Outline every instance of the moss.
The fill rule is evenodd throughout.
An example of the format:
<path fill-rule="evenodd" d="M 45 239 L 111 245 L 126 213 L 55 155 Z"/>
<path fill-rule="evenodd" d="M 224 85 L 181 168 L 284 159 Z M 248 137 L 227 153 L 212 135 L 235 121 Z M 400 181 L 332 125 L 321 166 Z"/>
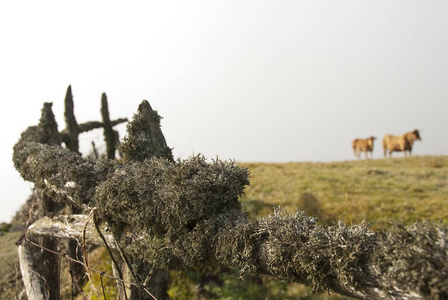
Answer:
<path fill-rule="evenodd" d="M 246 278 L 252 276 L 256 276 L 259 272 L 258 262 L 259 245 L 264 241 L 258 234 L 259 222 L 256 220 L 247 221 L 240 218 L 235 218 L 235 220 L 226 223 L 215 239 L 216 243 L 216 256 L 223 265 L 233 266 L 239 269 L 239 273 L 242 278 Z"/>
<path fill-rule="evenodd" d="M 57 146 L 50 146 L 41 144 L 34 142 L 25 142 L 21 140 L 14 147 L 13 161 L 16 168 L 24 179 L 35 183 L 37 187 L 41 188 L 52 194 L 55 200 L 68 202 L 77 206 L 88 203 L 91 201 L 98 183 L 103 180 L 115 169 L 116 163 L 109 160 L 100 160 L 96 162 L 83 158 L 78 154 Z M 27 140 L 27 135 L 35 131 L 33 127 L 24 132 L 24 140 Z M 53 193 L 55 190 L 64 191 L 63 193 Z M 73 200 L 68 201 L 67 196 Z"/>
<path fill-rule="evenodd" d="M 161 118 L 156 111 L 154 111 L 145 99 L 140 105 L 138 109 L 138 113 L 134 115 L 133 119 L 127 126 L 127 135 L 124 139 L 123 143 L 119 146 L 119 150 L 123 157 L 123 161 L 125 164 L 137 161 L 142 161 L 146 159 L 155 157 L 164 158 L 169 160 L 173 160 L 172 150 L 167 145 L 165 139 L 160 128 L 160 122 Z"/>
<path fill-rule="evenodd" d="M 340 223 L 335 226 L 328 226 L 324 227 L 317 225 L 316 218 L 308 217 L 305 213 L 300 211 L 292 215 L 277 211 L 272 215 L 268 217 L 241 223 L 226 231 L 220 231 L 219 236 L 218 256 L 226 264 L 238 267 L 242 276 L 253 275 L 267 272 L 287 281 L 301 282 L 311 286 L 317 291 L 329 290 L 336 280 L 346 285 L 354 286 L 363 281 L 364 268 L 375 244 L 373 239 L 375 235 L 367 229 L 371 227 L 366 223 L 356 226 L 347 227 Z"/>
<path fill-rule="evenodd" d="M 143 161 L 124 166 L 116 171 L 109 179 L 99 185 L 96 191 L 95 202 L 100 214 L 115 230 L 118 236 L 124 228 L 130 228 L 138 232 L 147 232 L 149 235 L 146 241 L 138 246 L 134 243 L 130 248 L 134 248 L 137 256 L 142 256 L 154 265 L 178 267 L 182 265 L 195 267 L 199 269 L 208 267 L 213 257 L 211 242 L 218 231 L 227 221 L 228 216 L 235 215 L 239 217 L 242 213 L 239 198 L 248 182 L 248 171 L 239 167 L 232 162 L 214 161 L 208 164 L 203 156 L 195 156 L 185 160 L 174 162 L 162 158 Z M 147 248 L 144 252 L 140 247 Z"/>
<path fill-rule="evenodd" d="M 71 197 L 73 201 L 80 203 L 87 203 L 92 199 L 97 184 L 106 171 L 104 166 L 96 166 L 94 162 L 83 158 L 78 154 L 57 146 L 49 146 L 36 143 L 28 143 L 22 144 L 18 143 L 15 147 L 14 155 L 13 159 L 16 167 L 24 179 L 35 183 L 37 187 L 42 188 L 49 192 L 56 190 L 64 190 L 65 195 L 58 194 L 54 194 L 55 200 L 67 201 L 66 196 Z M 109 169 L 113 164 L 108 164 Z M 97 172 L 101 169 L 103 173 Z M 70 201 L 71 205 L 74 202 Z"/>
<path fill-rule="evenodd" d="M 107 180 L 99 185 L 95 199 L 97 206 L 111 224 L 117 224 L 129 225 L 139 229 L 150 229 L 156 234 L 163 234 L 193 229 L 199 220 L 211 218 L 218 214 L 229 210 L 242 208 L 238 199 L 245 187 L 249 183 L 247 170 L 240 168 L 232 162 L 216 161 L 212 163 L 206 163 L 204 157 L 196 156 L 186 160 L 174 162 L 163 159 L 154 159 L 123 166 L 118 170 Z"/>
<path fill-rule="evenodd" d="M 364 289 L 369 283 L 375 286 L 382 286 L 382 291 L 388 295 L 409 294 L 418 293 L 426 298 L 443 299 L 448 295 L 447 225 L 427 222 L 406 226 L 395 224 L 386 232 L 374 232 L 370 230 L 370 223 L 364 222 L 359 225 L 346 226 L 341 222 L 333 226 L 319 226 L 315 218 L 309 217 L 303 212 L 292 214 L 276 211 L 273 216 L 240 223 L 218 233 L 218 258 L 225 264 L 238 267 L 241 275 L 255 275 L 259 273 L 268 273 L 287 281 L 300 282 L 313 287 L 314 291 L 338 290 L 337 286 Z"/>
<path fill-rule="evenodd" d="M 398 224 L 393 224 L 390 229 L 384 233 L 384 239 L 380 240 L 381 251 L 375 254 L 374 260 L 377 267 L 385 277 L 387 284 L 387 288 L 392 289 L 396 286 L 400 286 L 403 290 L 411 292 L 416 290 L 427 298 L 436 299 L 444 299 L 448 298 L 448 253 L 447 241 L 448 227 L 446 224 L 436 224 L 429 222 L 418 222 L 408 227 Z"/>
<path fill-rule="evenodd" d="M 54 145 L 60 145 L 62 141 L 54 115 L 51 108 L 53 103 L 45 103 L 42 109 L 42 113 L 41 118 L 38 125 L 38 132 L 39 142 L 43 144 Z"/>

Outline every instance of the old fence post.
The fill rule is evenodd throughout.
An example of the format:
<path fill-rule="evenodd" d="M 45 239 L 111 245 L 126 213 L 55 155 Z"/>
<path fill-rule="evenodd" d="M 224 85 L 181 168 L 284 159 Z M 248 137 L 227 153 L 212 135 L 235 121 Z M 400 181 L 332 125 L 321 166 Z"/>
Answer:
<path fill-rule="evenodd" d="M 108 106 L 107 97 L 105 93 L 102 94 L 101 103 L 101 112 L 103 123 L 104 129 L 104 133 L 106 144 L 106 155 L 108 159 L 115 159 L 115 156 L 116 146 L 118 142 L 118 134 L 117 132 L 113 130 L 111 121 L 110 120 Z"/>
<path fill-rule="evenodd" d="M 68 86 L 64 103 L 65 109 L 64 114 L 66 127 L 65 131 L 67 134 L 63 140 L 69 150 L 74 152 L 79 153 L 79 138 L 80 130 L 74 114 L 74 104 L 71 86 Z M 70 272 L 72 279 L 71 294 L 73 298 L 76 295 L 78 290 L 77 285 L 82 286 L 85 281 L 84 270 L 83 266 L 70 260 Z M 82 257 L 78 257 L 77 253 L 82 253 L 80 245 L 78 245 L 78 241 L 70 238 L 67 242 L 67 252 L 71 258 L 83 261 Z M 78 209 L 67 205 L 66 212 L 68 214 L 78 214 L 82 211 Z"/>
<path fill-rule="evenodd" d="M 99 128 L 103 128 L 107 150 L 107 159 L 115 159 L 116 146 L 118 142 L 118 132 L 113 131 L 113 126 L 127 121 L 127 118 L 119 119 L 112 123 L 109 115 L 107 99 L 106 95 L 103 93 L 101 101 L 101 113 L 103 122 L 91 122 L 78 126 L 74 112 L 74 104 L 71 86 L 68 86 L 64 103 L 65 105 L 65 109 L 64 114 L 66 127 L 62 134 L 64 142 L 69 150 L 79 153 L 79 134 L 88 131 Z M 76 295 L 78 290 L 76 285 L 82 286 L 86 279 L 84 275 L 84 267 L 77 263 L 70 261 L 70 268 L 72 276 L 75 276 L 76 280 L 72 280 L 72 296 Z M 83 261 L 82 257 L 79 257 L 78 253 L 82 253 L 82 250 L 77 240 L 69 239 L 68 242 L 68 253 L 71 258 Z M 81 210 L 73 207 L 67 206 L 67 214 L 77 214 L 81 213 Z"/>
<path fill-rule="evenodd" d="M 47 298 L 51 300 L 56 299 L 60 299 L 60 286 L 59 275 L 60 269 L 59 256 L 51 252 L 58 252 L 59 248 L 57 239 L 50 237 L 44 237 L 33 242 L 51 251 L 39 251 L 41 250 L 33 245 L 25 239 L 22 239 L 19 249 L 19 255 L 21 266 L 22 275 L 26 278 L 32 279 L 32 283 L 27 283 L 34 285 L 33 293 L 37 298 L 40 295 L 39 290 Z M 61 137 L 58 131 L 56 121 L 51 109 L 53 103 L 44 103 L 41 118 L 37 127 L 35 127 L 35 133 L 42 144 L 61 146 Z M 40 207 L 36 208 L 41 211 L 40 215 L 46 215 L 56 213 L 61 209 L 61 204 L 55 202 L 41 190 L 37 190 L 35 194 L 40 199 Z M 39 280 L 34 276 L 28 276 L 22 272 L 30 271 L 30 268 L 39 274 Z M 40 286 L 34 286 L 40 281 Z M 26 292 L 32 292 L 28 288 Z M 32 299 L 32 295 L 27 296 Z"/>
<path fill-rule="evenodd" d="M 119 149 L 123 156 L 123 163 L 128 164 L 153 158 L 165 158 L 173 162 L 173 158 L 171 150 L 167 145 L 166 141 L 160 128 L 160 117 L 157 112 L 153 110 L 148 102 L 145 99 L 139 106 L 137 114 L 135 114 L 133 120 L 128 124 L 127 131 L 128 135 L 124 139 Z M 169 298 L 167 292 L 169 280 L 169 270 L 154 269 L 147 263 L 135 257 L 130 257 L 130 264 L 135 270 L 130 270 L 128 265 L 122 258 L 121 265 L 121 271 L 124 277 L 133 279 L 132 272 L 136 272 L 141 282 L 135 282 L 138 284 L 145 285 L 156 299 L 161 300 Z M 143 292 L 134 286 L 129 289 L 128 299 L 154 299 L 151 295 Z M 125 299 L 124 292 L 119 284 L 121 299 Z"/>
<path fill-rule="evenodd" d="M 127 121 L 126 117 L 111 122 L 107 106 L 107 100 L 103 94 L 101 113 L 103 117 L 103 122 L 89 122 L 79 125 L 75 119 L 73 97 L 70 85 L 65 95 L 65 110 L 64 114 L 66 127 L 60 134 L 51 107 L 52 103 L 45 103 L 42 110 L 42 115 L 38 126 L 34 128 L 33 133 L 39 142 L 43 144 L 60 146 L 63 141 L 71 152 L 79 153 L 79 134 L 97 128 L 105 128 L 105 138 L 109 153 L 115 153 L 118 135 L 111 127 Z M 21 271 L 28 274 L 23 274 L 25 285 L 33 288 L 26 290 L 29 299 L 40 299 L 40 294 L 46 299 L 60 299 L 59 275 L 60 271 L 59 256 L 49 251 L 42 251 L 24 239 L 19 243 L 19 257 L 21 265 Z M 48 215 L 58 215 L 64 207 L 63 202 L 55 202 L 42 190 L 36 188 L 34 194 L 35 199 L 37 199 L 39 213 L 34 213 L 41 217 Z M 82 285 L 84 274 L 83 266 L 76 263 L 70 262 L 70 269 L 76 280 L 72 280 L 72 296 L 76 295 L 77 288 L 75 282 Z M 45 236 L 33 241 L 44 248 L 59 253 L 59 242 L 53 237 Z M 78 260 L 83 260 L 77 253 L 81 253 L 78 248 L 78 242 L 73 239 L 68 239 L 68 253 L 71 258 Z M 67 214 L 74 214 L 81 213 L 80 209 L 67 205 L 65 209 Z M 28 273 L 34 271 L 34 275 Z M 110 132 L 114 133 L 111 138 Z M 108 157 L 113 159 L 116 157 Z M 39 286 L 35 285 L 39 282 Z"/>

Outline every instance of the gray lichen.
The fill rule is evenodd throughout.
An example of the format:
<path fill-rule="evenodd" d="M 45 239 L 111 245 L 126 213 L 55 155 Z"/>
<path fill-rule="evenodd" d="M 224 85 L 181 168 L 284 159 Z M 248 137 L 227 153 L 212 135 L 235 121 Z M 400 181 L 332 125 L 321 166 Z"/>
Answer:
<path fill-rule="evenodd" d="M 382 296 L 393 298 L 399 298 L 405 296 L 429 299 L 445 299 L 448 295 L 448 268 L 447 225 L 427 222 L 406 226 L 393 224 L 389 230 L 382 232 L 370 231 L 370 223 L 364 222 L 359 225 L 347 226 L 341 223 L 331 226 L 321 226 L 316 223 L 316 219 L 307 216 L 299 210 L 296 214 L 288 214 L 276 211 L 272 216 L 242 223 L 229 230 L 218 233 L 218 255 L 224 263 L 238 267 L 243 274 L 253 275 L 259 273 L 274 274 L 279 278 L 289 281 L 300 282 L 313 287 L 317 291 L 334 291 L 355 296 L 377 293 L 376 297 Z M 374 286 L 378 291 L 373 291 Z"/>
<path fill-rule="evenodd" d="M 399 285 L 403 290 L 410 294 L 416 292 L 428 298 L 435 299 L 448 299 L 448 243 L 447 239 L 448 231 L 448 225 L 443 223 L 436 224 L 429 222 L 418 222 L 410 226 L 404 226 L 400 224 L 395 224 L 387 231 L 383 234 L 384 238 L 379 241 L 380 251 L 377 252 L 373 258 L 374 263 L 384 277 L 386 285 L 385 289 L 394 290 Z"/>
<path fill-rule="evenodd" d="M 194 156 L 187 160 L 172 162 L 166 159 L 154 159 L 123 166 L 118 170 L 107 180 L 99 185 L 96 191 L 95 205 L 99 210 L 99 214 L 120 233 L 122 228 L 131 228 L 135 231 L 149 233 L 154 248 L 164 248 L 163 254 L 171 253 L 167 259 L 160 258 L 160 253 L 144 253 L 145 258 L 158 267 L 169 265 L 173 268 L 172 261 L 178 267 L 182 265 L 191 267 L 204 268 L 209 264 L 211 255 L 209 250 L 212 248 L 210 244 L 217 232 L 225 223 L 218 221 L 229 214 L 241 215 L 241 206 L 239 198 L 248 182 L 248 170 L 239 167 L 232 162 L 214 161 L 208 164 L 203 156 Z M 140 246 L 135 250 L 137 254 L 142 252 Z"/>
<path fill-rule="evenodd" d="M 124 139 L 119 148 L 119 150 L 122 154 L 124 163 L 128 163 L 136 161 L 142 161 L 149 158 L 158 157 L 165 158 L 171 160 L 173 159 L 172 150 L 167 146 L 166 141 L 160 129 L 160 117 L 157 112 L 153 110 L 148 102 L 145 99 L 139 106 L 138 113 L 134 115 L 132 122 L 129 123 L 127 127 L 127 135 Z"/>
<path fill-rule="evenodd" d="M 84 158 L 78 153 L 72 152 L 68 149 L 60 147 L 61 139 L 54 116 L 51 109 L 51 103 L 45 103 L 42 112 L 42 116 L 38 126 L 34 126 L 30 127 L 22 133 L 20 139 L 14 146 L 13 161 L 16 168 L 24 179 L 35 183 L 36 187 L 44 189 L 53 196 L 54 200 L 67 201 L 72 205 L 80 207 L 84 204 L 89 203 L 94 195 L 96 186 L 109 172 L 113 172 L 115 162 L 110 160 L 94 162 Z M 57 193 L 54 191 L 64 191 Z"/>

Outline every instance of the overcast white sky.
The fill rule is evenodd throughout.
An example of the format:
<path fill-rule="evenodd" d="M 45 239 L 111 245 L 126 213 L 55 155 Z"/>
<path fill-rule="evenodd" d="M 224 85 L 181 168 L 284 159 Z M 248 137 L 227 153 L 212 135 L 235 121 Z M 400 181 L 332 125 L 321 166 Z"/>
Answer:
<path fill-rule="evenodd" d="M 78 123 L 100 119 L 100 99 L 103 91 L 108 95 L 111 118 L 132 117 L 141 101 L 146 98 L 163 118 L 162 129 L 176 157 L 186 158 L 194 153 L 203 153 L 206 157 L 247 161 L 279 162 L 300 161 L 337 161 L 353 159 L 351 141 L 355 138 L 378 137 L 373 158 L 382 158 L 381 139 L 386 133 L 401 134 L 416 128 L 421 130 L 422 141 L 414 146 L 414 155 L 444 155 L 448 153 L 447 125 L 448 101 L 448 1 L 347 0 L 307 1 L 213 1 L 2 1 L 0 5 L 0 70 L 1 130 L 3 141 L 0 146 L 1 171 L 0 200 L 0 221 L 9 221 L 19 206 L 25 202 L 32 186 L 21 179 L 12 164 L 12 148 L 23 130 L 38 123 L 43 102 L 51 102 L 61 131 L 65 127 L 63 119 L 63 101 L 68 84 L 72 86 Z M 92 135 L 98 144 L 103 138 L 97 133 Z M 91 137 L 81 137 L 87 146 Z"/>

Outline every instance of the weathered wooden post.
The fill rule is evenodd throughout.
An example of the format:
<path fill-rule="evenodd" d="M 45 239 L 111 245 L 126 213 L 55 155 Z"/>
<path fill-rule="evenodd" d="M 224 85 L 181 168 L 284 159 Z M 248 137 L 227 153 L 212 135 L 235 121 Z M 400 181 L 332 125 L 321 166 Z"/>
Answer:
<path fill-rule="evenodd" d="M 106 142 L 106 157 L 109 159 L 115 159 L 115 155 L 116 147 L 118 143 L 118 134 L 117 132 L 113 130 L 111 120 L 110 121 L 108 106 L 107 97 L 105 93 L 102 94 L 101 103 L 101 112 L 103 123 L 105 140 Z"/>
<path fill-rule="evenodd" d="M 51 300 L 56 299 L 60 299 L 59 274 L 60 270 L 59 257 L 49 251 L 40 251 L 40 249 L 32 245 L 26 239 L 22 239 L 19 249 L 19 257 L 22 259 L 21 264 L 23 264 L 22 271 L 32 268 L 34 268 L 42 278 L 36 279 L 34 275 L 27 276 L 33 280 L 34 289 L 25 291 L 35 293 L 35 297 L 39 298 L 41 294 Z M 61 137 L 58 131 L 55 119 L 51 109 L 53 103 L 44 103 L 41 118 L 38 125 L 35 129 L 33 133 L 42 144 L 60 146 L 61 142 Z M 36 208 L 42 211 L 40 215 L 45 216 L 45 215 L 57 213 L 62 207 L 60 203 L 56 203 L 40 189 L 35 192 L 41 201 L 41 207 Z M 57 239 L 50 237 L 43 237 L 38 241 L 34 241 L 44 248 L 53 251 L 58 252 L 59 248 Z M 35 286 L 40 279 L 41 285 L 37 287 Z M 28 260 L 32 258 L 32 263 Z M 28 275 L 23 274 L 24 278 Z M 28 297 L 34 297 L 29 294 Z"/>
<path fill-rule="evenodd" d="M 60 268 L 59 257 L 56 255 L 48 251 L 43 251 L 40 257 L 39 265 L 42 271 L 42 275 L 45 278 L 48 285 L 49 293 L 49 299 L 60 299 L 60 282 L 59 278 Z M 42 117 L 37 129 L 42 132 L 42 137 L 47 140 L 45 144 L 60 146 L 62 141 L 59 133 L 54 115 L 51 108 L 53 103 L 45 103 L 42 112 Z M 42 191 L 40 191 L 43 205 L 43 211 L 45 215 L 57 213 L 62 207 L 61 203 L 56 203 Z M 50 237 L 44 237 L 42 240 L 42 247 L 56 251 L 58 251 L 59 248 L 57 239 Z"/>
<path fill-rule="evenodd" d="M 71 87 L 70 85 L 67 89 L 66 95 L 64 103 L 65 107 L 64 116 L 66 127 L 64 131 L 66 134 L 65 136 L 61 134 L 64 137 L 63 140 L 69 150 L 79 153 L 79 138 L 80 130 L 74 114 L 74 105 Z M 85 281 L 84 270 L 83 266 L 72 261 L 69 261 L 72 280 L 71 293 L 73 298 L 77 293 L 77 285 L 82 286 Z M 82 253 L 80 245 L 78 245 L 78 241 L 70 238 L 67 242 L 67 252 L 71 258 L 82 261 L 82 257 L 76 254 Z M 66 207 L 67 214 L 77 214 L 81 212 L 79 209 L 68 206 Z"/>
<path fill-rule="evenodd" d="M 69 86 L 66 93 L 65 102 L 64 100 L 65 108 L 64 115 L 66 128 L 62 131 L 61 135 L 68 149 L 76 153 L 79 153 L 79 134 L 98 128 L 103 128 L 107 149 L 107 158 L 111 159 L 115 159 L 115 152 L 118 141 L 118 133 L 113 130 L 113 126 L 128 120 L 126 119 L 120 119 L 112 123 L 109 116 L 107 98 L 105 94 L 103 93 L 101 101 L 101 113 L 103 122 L 91 122 L 79 126 L 76 119 L 74 111 L 74 104 L 71 86 Z M 76 283 L 82 286 L 86 279 L 84 275 L 83 266 L 70 260 L 70 268 L 72 275 L 76 277 Z M 79 260 L 83 257 L 79 257 L 78 253 L 82 253 L 77 240 L 71 239 L 68 242 L 68 252 L 71 258 Z M 69 206 L 67 209 L 67 214 L 78 214 L 82 212 L 79 209 Z M 72 281 L 72 296 L 76 295 L 77 290 L 75 280 Z"/>
<path fill-rule="evenodd" d="M 78 139 L 80 132 L 78 124 L 75 117 L 74 110 L 73 96 L 72 94 L 71 85 L 67 89 L 66 95 L 64 103 L 65 109 L 64 113 L 66 129 L 64 131 L 66 134 L 63 139 L 64 142 L 69 150 L 78 153 L 79 151 L 79 139 Z"/>
<path fill-rule="evenodd" d="M 152 158 L 165 158 L 173 162 L 173 158 L 171 150 L 167 145 L 166 141 L 160 128 L 160 117 L 157 112 L 153 110 L 148 102 L 145 99 L 139 106 L 137 114 L 135 114 L 133 120 L 127 125 L 127 135 L 119 148 L 123 156 L 122 160 L 124 164 L 130 164 Z M 161 300 L 169 298 L 167 293 L 169 278 L 169 270 L 154 269 L 147 263 L 136 257 L 130 257 L 130 264 L 136 269 L 131 271 L 123 256 L 121 263 L 121 271 L 124 277 L 136 280 L 132 274 L 134 271 L 142 281 L 135 283 L 145 285 L 156 299 Z M 153 297 L 132 285 L 127 292 L 129 299 L 153 299 Z M 125 299 L 125 296 L 120 284 L 118 286 L 121 295 L 121 299 Z"/>
<path fill-rule="evenodd" d="M 107 98 L 105 93 L 102 94 L 101 103 L 101 108 L 102 122 L 92 121 L 81 124 L 77 123 L 74 112 L 74 105 L 71 87 L 69 85 L 65 99 L 65 113 L 64 111 L 66 128 L 61 132 L 62 140 L 71 151 L 79 153 L 79 134 L 99 128 L 104 128 L 104 134 L 107 150 L 107 158 L 111 159 L 115 159 L 115 151 L 119 140 L 118 133 L 112 128 L 117 125 L 128 121 L 128 118 L 121 118 L 111 121 L 109 114 Z"/>
<path fill-rule="evenodd" d="M 79 125 L 76 120 L 74 112 L 74 106 L 71 86 L 69 86 L 65 98 L 65 110 L 64 114 L 66 127 L 60 134 L 51 107 L 52 103 L 45 103 L 42 110 L 42 115 L 38 126 L 28 134 L 36 136 L 28 138 L 31 140 L 36 139 L 43 144 L 60 146 L 63 141 L 69 150 L 79 154 L 79 134 L 97 128 L 105 128 L 105 138 L 109 153 L 115 153 L 116 146 L 118 139 L 118 134 L 113 131 L 112 126 L 128 121 L 126 118 L 116 120 L 111 122 L 108 114 L 107 101 L 103 93 L 102 106 L 102 110 L 103 122 L 89 122 Z M 19 251 L 23 266 L 24 272 L 28 272 L 31 268 L 35 268 L 34 275 L 26 274 L 24 277 L 32 280 L 32 288 L 26 291 L 32 293 L 31 299 L 39 299 L 39 295 L 43 295 L 48 299 L 60 299 L 59 277 L 60 269 L 58 256 L 48 251 L 42 251 L 37 247 L 29 243 L 24 239 L 19 246 Z M 34 195 L 39 199 L 40 206 L 37 208 L 41 211 L 37 214 L 40 218 L 49 214 L 56 215 L 60 213 L 64 206 L 62 202 L 54 202 L 43 190 L 36 188 Z M 70 270 L 75 277 L 77 282 L 82 285 L 84 274 L 83 266 L 70 261 Z M 58 241 L 52 237 L 44 237 L 39 239 L 42 247 L 53 251 L 58 252 Z M 68 254 L 72 259 L 83 260 L 76 253 L 81 253 L 78 248 L 78 242 L 73 239 L 69 239 L 68 244 Z M 68 205 L 66 208 L 66 214 L 76 214 L 82 211 L 78 208 Z M 73 280 L 72 287 L 72 296 L 76 294 L 76 288 Z M 31 252 L 36 254 L 32 262 L 26 260 L 30 258 Z M 41 280 L 41 286 L 35 285 Z M 113 159 L 116 157 L 108 157 Z M 112 130 L 112 137 L 110 134 Z"/>
<path fill-rule="evenodd" d="M 35 263 L 32 252 L 29 245 L 26 241 L 22 241 L 18 246 L 18 256 L 20 264 L 20 269 L 25 288 L 25 291 L 28 299 L 37 300 L 44 300 L 48 298 L 47 290 L 45 288 L 39 273 L 40 272 Z"/>

